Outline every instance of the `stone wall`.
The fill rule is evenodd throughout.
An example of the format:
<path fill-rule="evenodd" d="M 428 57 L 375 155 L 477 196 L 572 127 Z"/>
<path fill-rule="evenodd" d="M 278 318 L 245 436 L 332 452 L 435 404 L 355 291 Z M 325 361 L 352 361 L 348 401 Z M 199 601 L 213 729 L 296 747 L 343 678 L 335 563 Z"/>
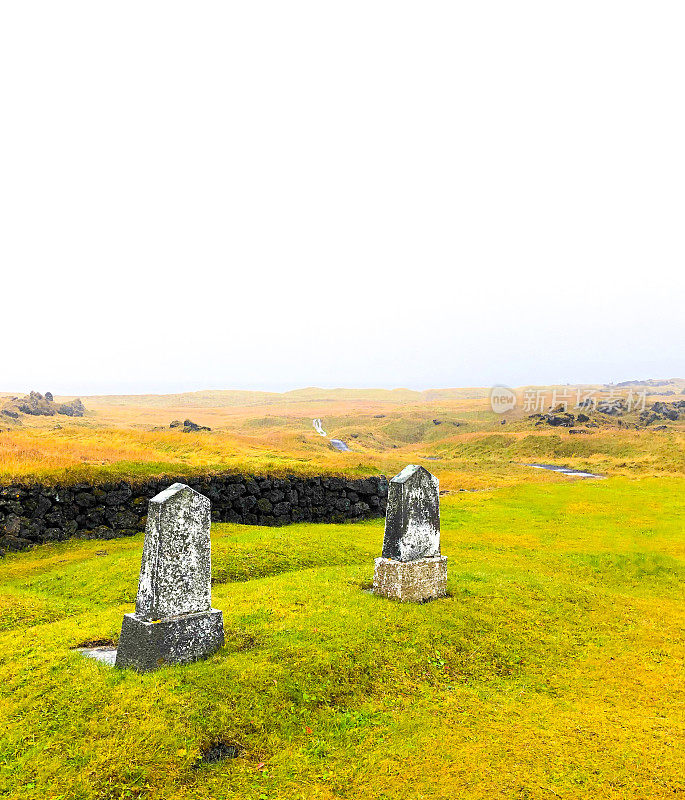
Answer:
<path fill-rule="evenodd" d="M 62 485 L 16 484 L 0 487 L 0 553 L 26 549 L 35 544 L 63 540 L 72 537 L 104 539 L 132 535 L 145 528 L 148 500 L 175 481 L 185 483 L 211 499 L 212 521 L 265 525 L 281 525 L 299 521 L 336 522 L 382 516 L 386 512 L 388 484 L 384 476 L 355 479 L 333 477 L 281 478 L 229 475 L 190 478 L 178 477 L 149 479 L 138 483 L 125 481 L 115 483 Z"/>

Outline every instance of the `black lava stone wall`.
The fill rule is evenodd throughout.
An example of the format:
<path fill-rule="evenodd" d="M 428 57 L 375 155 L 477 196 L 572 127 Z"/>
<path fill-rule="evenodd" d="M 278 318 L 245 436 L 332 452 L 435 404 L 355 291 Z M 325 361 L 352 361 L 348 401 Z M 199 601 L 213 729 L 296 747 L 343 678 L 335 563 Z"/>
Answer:
<path fill-rule="evenodd" d="M 145 528 L 148 500 L 176 481 L 185 483 L 212 500 L 212 521 L 275 526 L 303 521 L 338 522 L 384 516 L 387 504 L 388 482 L 384 476 L 355 479 L 332 477 L 286 478 L 228 475 L 207 477 L 150 479 L 137 483 L 124 481 L 116 483 L 59 485 L 17 484 L 0 487 L 0 553 L 27 549 L 35 544 L 64 540 L 70 537 L 105 539 L 132 535 Z"/>

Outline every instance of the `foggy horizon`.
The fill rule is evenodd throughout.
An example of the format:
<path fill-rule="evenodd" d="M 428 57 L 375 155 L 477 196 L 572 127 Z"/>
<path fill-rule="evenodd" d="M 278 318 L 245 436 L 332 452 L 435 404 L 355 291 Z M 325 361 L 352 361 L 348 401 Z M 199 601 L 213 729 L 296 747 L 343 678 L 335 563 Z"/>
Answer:
<path fill-rule="evenodd" d="M 174 3 L 107 7 L 77 1 L 72 4 L 6 4 L 0 15 L 0 67 L 13 78 L 3 84 L 2 182 L 0 186 L 3 354 L 0 389 L 80 394 L 170 393 L 204 389 L 279 390 L 308 386 L 407 388 L 603 383 L 685 374 L 683 192 L 685 181 L 685 107 L 674 99 L 682 94 L 684 7 L 580 4 L 568 8 L 544 2 L 415 6 L 352 2 L 340 10 L 310 2 L 261 6 L 211 4 L 190 14 Z"/>
<path fill-rule="evenodd" d="M 481 384 L 415 386 L 403 385 L 320 385 L 314 384 L 266 388 L 259 386 L 221 386 L 159 390 L 148 390 L 140 389 L 128 391 L 77 391 L 55 390 L 51 387 L 32 387 L 24 389 L 7 389 L 0 387 L 0 394 L 27 394 L 31 391 L 37 391 L 44 394 L 47 390 L 60 397 L 88 397 L 128 395 L 132 396 L 188 394 L 210 392 L 246 392 L 284 394 L 291 392 L 308 390 L 333 391 L 347 390 L 366 391 L 406 391 L 423 392 L 474 389 L 489 389 L 494 386 L 501 385 L 514 389 L 527 387 L 566 386 L 615 386 L 620 383 L 657 382 L 667 383 L 684 380 L 681 376 L 657 377 L 646 378 L 621 378 L 611 381 L 561 381 L 542 383 L 533 381 L 508 384 Z M 648 384 L 647 388 L 659 388 L 654 383 Z"/>

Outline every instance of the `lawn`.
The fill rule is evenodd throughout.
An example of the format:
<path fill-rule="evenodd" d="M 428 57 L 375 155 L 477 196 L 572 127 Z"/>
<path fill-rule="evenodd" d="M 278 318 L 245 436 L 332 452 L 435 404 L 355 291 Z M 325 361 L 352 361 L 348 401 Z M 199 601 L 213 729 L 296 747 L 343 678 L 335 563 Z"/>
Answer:
<path fill-rule="evenodd" d="M 578 481 L 555 479 L 442 498 L 442 552 L 449 557 L 448 598 L 421 605 L 405 605 L 378 598 L 367 592 L 382 539 L 383 520 L 347 525 L 295 525 L 278 529 L 213 525 L 213 603 L 224 612 L 227 646 L 207 661 L 145 675 L 113 669 L 85 658 L 71 648 L 90 640 L 117 638 L 123 613 L 132 610 L 143 539 L 62 543 L 7 557 L 0 562 L 0 718 L 5 722 L 1 748 L 0 794 L 14 798 L 386 798 L 621 798 L 674 797 L 685 792 L 685 514 L 685 480 L 672 477 Z M 208 765 L 201 753 L 217 741 L 236 746 L 238 756 Z"/>

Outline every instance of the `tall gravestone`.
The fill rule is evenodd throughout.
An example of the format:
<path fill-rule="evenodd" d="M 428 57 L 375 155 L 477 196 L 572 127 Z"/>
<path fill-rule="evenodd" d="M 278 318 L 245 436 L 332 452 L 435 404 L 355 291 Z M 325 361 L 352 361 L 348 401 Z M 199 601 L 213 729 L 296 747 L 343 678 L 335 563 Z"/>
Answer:
<path fill-rule="evenodd" d="M 440 551 L 439 480 L 420 465 L 408 465 L 390 481 L 382 557 L 375 560 L 373 591 L 379 595 L 404 601 L 422 602 L 426 600 L 444 596 L 446 592 L 447 560 Z"/>
<path fill-rule="evenodd" d="M 135 612 L 124 616 L 115 662 L 117 667 L 132 667 L 141 671 L 149 671 L 163 665 L 187 663 L 206 657 L 223 646 L 224 638 L 222 611 L 211 608 L 211 593 L 210 500 L 186 485 L 177 482 L 150 500 Z"/>

